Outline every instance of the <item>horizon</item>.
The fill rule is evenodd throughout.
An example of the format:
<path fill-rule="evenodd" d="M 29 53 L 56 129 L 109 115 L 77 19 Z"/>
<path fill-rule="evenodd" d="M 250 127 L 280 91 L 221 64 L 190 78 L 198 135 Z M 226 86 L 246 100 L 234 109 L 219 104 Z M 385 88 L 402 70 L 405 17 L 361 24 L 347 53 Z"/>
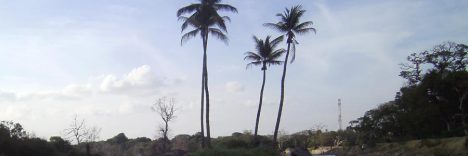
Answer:
<path fill-rule="evenodd" d="M 202 60 L 201 40 L 198 36 L 181 45 L 181 25 L 176 16 L 177 9 L 197 1 L 181 1 L 145 0 L 118 2 L 108 0 L 96 1 L 64 2 L 57 0 L 51 0 L 46 2 L 30 1 L 4 1 L 0 14 L 3 22 L 0 26 L 0 79 L 0 120 L 11 120 L 22 124 L 28 132 L 33 132 L 39 137 L 62 136 L 63 130 L 69 127 L 75 113 L 81 119 L 85 119 L 88 125 L 102 128 L 100 140 L 105 140 L 123 132 L 128 138 L 145 137 L 153 139 L 157 136 L 157 128 L 162 122 L 159 116 L 149 108 L 159 98 L 165 96 L 175 98 L 178 109 L 175 120 L 171 124 L 171 137 L 180 134 L 194 134 L 199 131 L 199 91 Z M 262 77 L 259 66 L 246 69 L 247 61 L 243 60 L 244 52 L 255 50 L 252 34 L 264 39 L 268 34 L 275 38 L 281 34 L 265 28 L 261 24 L 277 21 L 276 13 L 282 13 L 284 9 L 300 3 L 306 11 L 302 21 L 313 21 L 318 33 L 297 36 L 296 61 L 289 65 L 286 81 L 286 96 L 280 130 L 292 133 L 311 128 L 315 125 L 322 124 L 329 130 L 338 130 L 338 99 L 342 100 L 343 128 L 347 127 L 349 122 L 361 116 L 368 110 L 393 99 L 406 80 L 399 77 L 399 63 L 406 63 L 406 57 L 411 53 L 430 49 L 435 45 L 448 41 L 467 44 L 468 2 L 461 0 L 445 3 L 441 1 L 378 1 L 364 0 L 349 2 L 317 0 L 311 1 L 288 1 L 274 0 L 267 4 L 257 1 L 224 1 L 237 8 L 238 14 L 222 12 L 233 20 L 227 24 L 230 45 L 211 39 L 208 44 L 208 59 L 209 85 L 211 96 L 211 129 L 213 137 L 230 135 L 234 132 L 253 131 Z M 259 129 L 260 135 L 272 135 L 279 103 L 281 66 L 268 68 L 264 97 L 264 104 Z"/>

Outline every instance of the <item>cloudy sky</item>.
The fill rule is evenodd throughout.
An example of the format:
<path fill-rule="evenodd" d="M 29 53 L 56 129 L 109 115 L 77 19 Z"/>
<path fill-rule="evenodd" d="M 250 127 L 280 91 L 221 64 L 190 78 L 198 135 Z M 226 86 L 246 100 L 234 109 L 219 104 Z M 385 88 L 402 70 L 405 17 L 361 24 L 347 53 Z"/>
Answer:
<path fill-rule="evenodd" d="M 61 134 L 70 124 L 75 114 L 87 121 L 88 125 L 102 128 L 101 140 L 123 132 L 130 137 L 144 136 L 154 138 L 157 134 L 156 129 L 162 123 L 156 113 L 149 108 L 159 97 L 167 96 L 176 98 L 178 109 L 177 117 L 172 126 L 172 134 L 194 134 L 199 128 L 199 104 L 202 52 L 201 39 L 195 38 L 180 46 L 180 25 L 175 14 L 177 9 L 197 1 L 193 0 L 131 0 L 126 1 L 102 0 L 65 1 L 59 0 L 24 0 L 16 1 L 0 0 L 0 120 L 12 120 L 20 123 L 28 130 L 43 138 Z M 264 28 L 261 24 L 278 20 L 274 15 L 293 5 L 302 4 L 307 11 L 302 20 L 313 21 L 318 33 L 298 37 L 297 59 L 288 69 L 286 88 L 286 98 L 281 129 L 291 133 L 322 123 L 330 130 L 337 130 L 337 99 L 342 98 L 343 122 L 345 127 L 349 121 L 362 115 L 366 111 L 394 98 L 395 93 L 405 81 L 398 77 L 399 65 L 409 53 L 421 51 L 445 41 L 468 43 L 468 1 L 462 0 L 443 1 L 411 0 L 380 1 L 370 0 L 344 1 L 322 0 L 280 0 L 244 1 L 224 0 L 239 10 L 238 14 L 222 13 L 231 17 L 232 21 L 228 26 L 230 42 L 226 45 L 219 41 L 210 40 L 208 51 L 211 100 L 211 129 L 213 136 L 228 135 L 235 131 L 253 130 L 262 75 L 259 68 L 245 69 L 244 52 L 254 50 L 252 34 L 262 38 L 268 35 L 279 36 L 277 32 Z M 260 134 L 269 134 L 273 132 L 277 112 L 281 71 L 281 67 L 271 67 L 268 71 L 264 99 L 265 103 L 259 128 Z"/>

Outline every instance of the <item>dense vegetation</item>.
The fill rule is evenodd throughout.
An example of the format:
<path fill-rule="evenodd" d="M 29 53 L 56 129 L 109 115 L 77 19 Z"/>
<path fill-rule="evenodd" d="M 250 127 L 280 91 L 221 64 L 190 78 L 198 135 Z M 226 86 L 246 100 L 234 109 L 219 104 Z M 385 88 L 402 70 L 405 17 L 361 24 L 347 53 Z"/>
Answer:
<path fill-rule="evenodd" d="M 66 155 L 75 156 L 82 155 L 77 150 L 73 148 L 69 142 L 65 140 L 60 137 L 51 137 L 49 142 L 43 139 L 35 137 L 31 134 L 27 133 L 22 127 L 21 124 L 10 121 L 0 121 L 0 156 L 37 156 L 59 156 Z"/>
<path fill-rule="evenodd" d="M 468 49 L 467 45 L 448 42 L 436 46 L 432 49 L 418 53 L 414 53 L 407 57 L 408 64 L 401 64 L 402 69 L 400 76 L 408 80 L 407 84 L 401 88 L 396 95 L 395 100 L 384 103 L 377 108 L 367 111 L 364 116 L 350 122 L 351 126 L 348 128 L 357 133 L 358 137 L 357 143 L 363 143 L 372 144 L 376 142 L 387 142 L 408 140 L 412 139 L 435 138 L 459 136 L 464 136 L 468 135 L 468 127 L 466 123 L 468 107 L 466 105 L 468 101 L 468 74 L 467 70 L 468 60 L 467 55 Z"/>

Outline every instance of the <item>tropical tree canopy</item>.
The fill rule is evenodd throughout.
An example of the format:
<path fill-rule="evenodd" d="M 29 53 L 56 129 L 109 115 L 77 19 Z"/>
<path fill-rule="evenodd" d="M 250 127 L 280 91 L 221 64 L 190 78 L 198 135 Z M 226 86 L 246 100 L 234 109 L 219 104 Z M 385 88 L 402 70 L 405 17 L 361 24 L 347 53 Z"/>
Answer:
<path fill-rule="evenodd" d="M 222 0 L 200 0 L 201 3 L 191 4 L 178 10 L 177 13 L 179 20 L 183 21 L 181 28 L 182 32 L 186 30 L 189 26 L 193 26 L 194 30 L 190 31 L 183 35 L 181 40 L 181 44 L 194 37 L 198 34 L 203 38 L 209 34 L 217 38 L 226 43 L 227 43 L 228 39 L 226 35 L 222 32 L 227 32 L 226 21 L 230 21 L 230 18 L 227 16 L 222 16 L 218 14 L 218 11 L 228 11 L 232 12 L 237 13 L 237 9 L 227 4 L 219 4 Z M 185 14 L 192 14 L 186 18 Z"/>
<path fill-rule="evenodd" d="M 309 26 L 313 26 L 313 22 L 311 21 L 307 21 L 302 23 L 301 24 L 300 19 L 306 11 L 307 10 L 303 10 L 301 5 L 297 5 L 299 6 L 295 6 L 290 9 L 286 8 L 284 12 L 282 14 L 280 13 L 276 14 L 276 16 L 280 17 L 280 21 L 276 23 L 265 23 L 264 26 L 271 28 L 285 34 L 288 38 L 287 37 L 287 42 L 288 44 L 292 44 L 292 53 L 291 64 L 295 59 L 295 44 L 299 44 L 298 43 L 295 39 L 296 38 L 296 34 L 305 34 L 311 32 L 311 31 L 315 33 L 316 29 Z"/>
<path fill-rule="evenodd" d="M 286 51 L 282 48 L 280 49 L 276 49 L 279 43 L 283 41 L 283 36 L 277 37 L 277 38 L 270 41 L 271 36 L 267 36 L 265 40 L 259 39 L 255 36 L 253 36 L 253 39 L 256 44 L 256 52 L 253 52 L 249 51 L 245 53 L 246 55 L 244 59 L 244 60 L 248 60 L 252 62 L 247 64 L 247 69 L 248 68 L 253 65 L 258 66 L 258 65 L 262 65 L 262 70 L 266 70 L 266 65 L 278 65 L 282 63 L 283 62 L 278 60 L 282 55 Z"/>

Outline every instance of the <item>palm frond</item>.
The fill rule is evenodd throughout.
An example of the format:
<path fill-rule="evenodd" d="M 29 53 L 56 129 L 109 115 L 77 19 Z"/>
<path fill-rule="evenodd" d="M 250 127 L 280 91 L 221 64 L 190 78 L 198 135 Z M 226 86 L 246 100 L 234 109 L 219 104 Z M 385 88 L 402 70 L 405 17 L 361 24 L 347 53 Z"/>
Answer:
<path fill-rule="evenodd" d="M 225 11 L 229 11 L 234 13 L 238 13 L 237 9 L 234 7 L 230 5 L 226 4 L 215 4 L 213 7 L 217 10 Z"/>
<path fill-rule="evenodd" d="M 231 21 L 230 17 L 226 16 L 223 16 L 222 19 L 226 21 L 231 22 Z"/>
<path fill-rule="evenodd" d="M 271 53 L 270 57 L 268 57 L 272 60 L 275 60 L 282 56 L 286 51 L 285 49 L 281 48 L 282 49 L 278 49 Z"/>
<path fill-rule="evenodd" d="M 193 14 L 189 17 L 181 16 L 178 17 L 178 20 L 183 21 L 183 24 L 181 26 L 181 32 L 182 32 L 190 25 L 195 28 L 198 28 L 202 26 L 199 20 L 197 20 L 197 18 L 199 15 L 199 13 L 195 13 Z"/>
<path fill-rule="evenodd" d="M 184 34 L 181 39 L 181 45 L 183 45 L 183 43 L 184 43 L 188 40 L 194 37 L 199 33 L 200 29 L 196 29 L 194 30 L 193 30 L 189 32 Z"/>
<path fill-rule="evenodd" d="M 262 61 L 253 61 L 255 62 L 251 62 L 246 65 L 246 69 L 247 69 L 254 65 L 257 66 L 262 64 Z"/>
<path fill-rule="evenodd" d="M 245 55 L 244 60 L 259 61 L 263 60 L 262 59 L 262 57 L 256 53 L 252 52 L 247 52 L 245 53 L 246 57 Z"/>
<path fill-rule="evenodd" d="M 191 13 L 196 11 L 201 5 L 202 4 L 191 4 L 187 6 L 182 8 L 177 11 L 177 16 L 181 16 L 183 14 Z"/>
<path fill-rule="evenodd" d="M 262 51 L 262 50 L 264 44 L 263 40 L 258 38 L 255 36 L 253 36 L 253 39 L 255 43 L 255 48 L 258 52 Z"/>
<path fill-rule="evenodd" d="M 285 32 L 288 30 L 284 29 L 284 25 L 280 22 L 276 24 L 274 23 L 264 23 L 263 26 L 270 28 L 271 28 L 280 32 Z"/>
<path fill-rule="evenodd" d="M 279 43 L 283 41 L 284 37 L 282 36 L 284 35 L 280 36 L 271 41 L 270 44 L 272 48 L 272 49 L 276 48 Z"/>
<path fill-rule="evenodd" d="M 303 10 L 301 5 L 295 5 L 297 6 L 293 6 L 290 10 L 290 15 L 298 17 L 301 17 L 305 12 L 305 10 Z"/>
<path fill-rule="evenodd" d="M 295 30 L 295 32 L 302 35 L 303 34 L 309 33 L 311 31 L 315 33 L 316 33 L 316 29 L 314 28 L 305 28 L 301 29 Z"/>
<path fill-rule="evenodd" d="M 228 38 L 221 30 L 214 28 L 209 28 L 209 32 L 208 33 L 222 41 L 226 44 L 228 44 Z"/>
<path fill-rule="evenodd" d="M 313 22 L 311 21 L 307 21 L 302 23 L 301 23 L 295 26 L 294 29 L 298 30 L 301 29 L 307 28 L 312 25 L 313 25 Z"/>
<path fill-rule="evenodd" d="M 180 20 L 184 21 L 183 22 L 181 26 L 181 32 L 182 32 L 190 25 L 194 26 L 195 24 L 193 20 L 187 17 L 180 16 L 179 19 Z"/>
<path fill-rule="evenodd" d="M 259 37 L 256 37 L 254 34 L 252 37 L 255 43 L 257 43 L 261 40 L 257 38 Z"/>
<path fill-rule="evenodd" d="M 189 18 L 188 17 L 180 16 L 178 18 L 179 21 L 183 21 L 183 24 L 181 26 L 181 32 L 182 32 L 188 27 L 189 23 Z"/>
<path fill-rule="evenodd" d="M 269 65 L 267 66 L 276 65 L 281 65 L 283 62 L 284 61 L 272 60 L 265 63 Z"/>
<path fill-rule="evenodd" d="M 210 20 L 210 23 L 213 23 L 219 27 L 222 31 L 227 32 L 227 28 L 225 24 L 225 20 L 216 12 L 213 12 L 213 14 Z"/>

